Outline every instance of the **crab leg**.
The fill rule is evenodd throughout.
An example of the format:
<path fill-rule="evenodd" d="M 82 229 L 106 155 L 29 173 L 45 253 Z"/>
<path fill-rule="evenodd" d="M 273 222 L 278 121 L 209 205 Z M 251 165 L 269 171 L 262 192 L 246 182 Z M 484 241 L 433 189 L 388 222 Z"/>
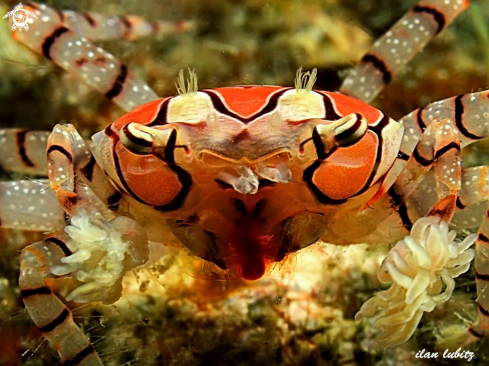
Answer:
<path fill-rule="evenodd" d="M 0 167 L 5 170 L 13 172 L 17 171 L 28 174 L 41 175 L 46 175 L 47 170 L 45 157 L 47 141 L 49 132 L 43 131 L 30 131 L 12 128 L 13 129 L 0 129 Z"/>
<path fill-rule="evenodd" d="M 83 332 L 73 320 L 71 312 L 53 292 L 50 286 L 46 284 L 46 279 L 54 276 L 48 271 L 53 265 L 61 263 L 61 258 L 71 254 L 70 250 L 62 240 L 53 237 L 33 244 L 23 250 L 21 256 L 21 268 L 19 282 L 21 295 L 30 316 L 43 335 L 58 352 L 64 365 L 103 366 L 103 365 L 95 350 Z"/>
<path fill-rule="evenodd" d="M 489 211 L 488 209 L 479 229 L 476 244 L 475 269 L 476 276 L 477 290 L 478 295 L 477 299 L 478 309 L 478 323 L 470 327 L 469 330 L 475 338 L 481 338 L 489 329 L 489 215 Z"/>
<path fill-rule="evenodd" d="M 415 110 L 400 120 L 405 129 L 404 135 L 400 149 L 399 157 L 396 159 L 393 171 L 394 176 L 405 168 L 408 161 L 413 156 L 421 156 L 416 150 L 420 145 L 419 141 L 431 124 L 432 120 L 436 118 L 447 118 L 454 121 L 454 126 L 457 131 L 461 147 L 464 147 L 489 135 L 489 91 L 481 91 L 483 92 L 465 94 L 432 103 L 422 108 Z M 454 223 L 466 227 L 471 227 L 481 221 L 478 217 L 484 210 L 474 205 L 481 201 L 486 200 L 488 196 L 488 185 L 486 176 L 487 168 L 481 167 L 464 170 L 460 190 L 457 201 L 457 212 Z M 430 197 L 430 189 L 434 187 L 426 179 L 422 185 L 425 189 L 426 197 Z M 395 190 L 404 191 L 403 198 L 410 194 L 399 184 Z M 412 196 L 410 200 L 416 200 L 416 196 Z M 421 197 L 420 190 L 417 197 Z M 418 202 L 427 201 L 419 199 Z"/>
<path fill-rule="evenodd" d="M 451 222 L 451 224 L 458 228 L 464 228 L 471 229 L 479 227 L 485 215 L 487 207 L 487 201 L 489 198 L 489 171 L 487 166 L 481 166 L 464 169 L 462 173 L 462 183 L 460 192 L 456 202 L 457 210 Z"/>
<path fill-rule="evenodd" d="M 422 134 L 433 118 L 437 117 L 442 118 L 449 118 L 453 120 L 457 129 L 460 133 L 461 146 L 464 147 L 476 141 L 489 136 L 489 91 L 484 91 L 465 94 L 435 102 L 412 112 L 400 119 L 405 128 L 405 135 L 401 146 L 400 151 L 403 156 L 409 156 L 412 152 Z"/>
<path fill-rule="evenodd" d="M 409 160 L 414 160 L 411 164 L 422 164 L 423 148 L 423 142 L 419 143 L 423 136 L 432 134 L 429 130 L 433 120 L 448 119 L 453 121 L 452 127 L 458 132 L 458 139 L 462 148 L 489 135 L 489 90 L 476 93 L 470 93 L 435 102 L 411 112 L 400 120 L 404 127 L 404 134 L 400 149 L 399 156 L 379 192 L 380 196 L 391 189 L 394 179 L 399 181 L 401 173 L 405 168 Z M 462 184 L 458 202 L 459 210 L 474 204 L 479 200 L 474 195 L 481 195 L 480 201 L 487 196 L 484 192 L 486 188 L 485 179 L 480 180 L 477 176 L 482 177 L 481 173 L 485 177 L 485 170 L 467 170 L 462 177 Z M 408 185 L 398 184 L 394 188 L 396 192 L 401 193 L 403 202 L 414 190 L 412 180 L 405 177 L 406 182 L 412 182 Z M 425 182 L 427 196 L 431 196 L 429 190 L 434 187 Z M 424 143 L 433 144 L 431 140 Z M 408 171 L 413 169 L 408 167 Z"/>
<path fill-rule="evenodd" d="M 460 188 L 461 173 L 460 156 L 460 144 L 457 131 L 453 127 L 452 121 L 448 118 L 441 120 L 435 119 L 428 127 L 417 145 L 415 150 L 401 172 L 390 186 L 382 187 L 379 196 L 374 196 L 358 214 L 345 213 L 349 218 L 338 216 L 331 226 L 343 236 L 347 233 L 351 233 L 353 242 L 361 242 L 374 243 L 390 241 L 394 238 L 401 238 L 408 234 L 413 223 L 419 218 L 429 214 L 439 216 L 446 220 L 450 220 L 455 210 L 457 193 Z M 427 195 L 432 200 L 416 200 L 418 192 L 428 189 L 435 191 Z M 433 179 L 427 187 L 423 185 L 426 175 L 432 169 L 434 170 Z M 348 227 L 344 226 L 343 222 L 347 222 Z"/>
<path fill-rule="evenodd" d="M 132 40 L 152 35 L 163 34 L 169 34 L 184 31 L 190 27 L 190 23 L 185 21 L 174 22 L 170 21 L 147 21 L 141 17 L 132 15 L 110 16 L 87 12 L 77 12 L 69 10 L 63 10 L 51 9 L 46 5 L 30 2 L 28 6 L 42 12 L 55 11 L 62 22 L 75 33 L 91 40 L 99 40 L 128 39 Z"/>
<path fill-rule="evenodd" d="M 348 95 L 367 102 L 372 101 L 403 67 L 436 35 L 452 22 L 455 17 L 469 6 L 469 0 L 428 0 L 420 2 L 383 35 L 363 57 L 359 64 L 349 72 L 340 89 L 341 93 Z"/>
<path fill-rule="evenodd" d="M 401 147 L 401 159 L 404 159 L 412 153 L 420 136 L 428 125 L 427 121 L 437 116 L 443 118 L 447 117 L 453 119 L 459 134 L 460 142 L 462 147 L 485 137 L 489 136 L 489 91 L 466 94 L 436 102 L 413 112 L 400 120 L 405 126 L 406 134 Z M 460 211 L 455 216 L 454 223 L 463 227 L 470 227 L 479 222 L 481 207 L 478 203 L 488 198 L 487 167 L 470 168 L 463 171 L 461 188 L 457 202 L 457 206 Z M 481 337 L 489 328 L 489 235 L 489 212 L 485 213 L 479 230 L 476 245 L 475 267 L 478 293 L 478 302 L 479 322 L 469 329 L 474 336 Z"/>
<path fill-rule="evenodd" d="M 156 93 L 142 80 L 137 77 L 128 68 L 109 53 L 91 42 L 86 35 L 80 35 L 74 30 L 70 28 L 70 22 L 66 20 L 63 12 L 59 12 L 44 5 L 30 4 L 27 8 L 35 13 L 39 19 L 33 19 L 30 32 L 14 32 L 13 37 L 41 55 L 49 59 L 67 71 L 77 75 L 86 83 L 99 91 L 126 111 L 130 110 L 137 106 L 157 99 Z M 102 31 L 109 28 L 100 26 L 101 34 L 106 34 Z M 98 34 L 95 30 L 93 33 Z"/>
<path fill-rule="evenodd" d="M 0 182 L 0 226 L 3 228 L 11 228 L 40 231 L 47 231 L 62 227 L 64 225 L 63 214 L 64 213 L 55 197 L 49 188 L 49 182 L 46 180 L 21 180 L 23 181 Z"/>
<path fill-rule="evenodd" d="M 72 125 L 56 125 L 52 133 L 49 137 L 47 153 L 48 159 L 48 172 L 51 184 L 51 188 L 56 195 L 63 209 L 72 216 L 78 208 L 84 207 L 91 211 L 103 211 L 107 207 L 113 211 L 117 210 L 122 197 L 118 191 L 112 186 L 88 149 L 85 142 Z M 86 185 L 76 184 L 75 177 L 82 180 Z M 114 217 L 110 212 L 105 212 L 108 217 Z M 99 202 L 98 206 L 88 202 Z"/>

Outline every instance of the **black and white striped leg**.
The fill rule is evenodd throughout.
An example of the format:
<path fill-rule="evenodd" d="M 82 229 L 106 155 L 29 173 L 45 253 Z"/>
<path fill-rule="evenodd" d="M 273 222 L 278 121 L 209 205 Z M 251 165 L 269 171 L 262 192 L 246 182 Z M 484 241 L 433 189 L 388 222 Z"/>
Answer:
<path fill-rule="evenodd" d="M 157 99 L 155 92 L 142 80 L 136 76 L 123 64 L 117 60 L 114 56 L 92 43 L 86 35 L 81 35 L 71 28 L 63 13 L 43 5 L 32 4 L 25 8 L 34 12 L 40 19 L 33 20 L 29 32 L 14 31 L 13 37 L 39 54 L 49 59 L 67 71 L 76 75 L 90 86 L 99 91 L 126 111 L 130 110 L 137 106 Z"/>
<path fill-rule="evenodd" d="M 47 175 L 45 154 L 49 132 L 45 131 L 29 131 L 22 129 L 9 128 L 5 129 L 0 129 L 0 168 L 7 171 L 38 175 Z"/>
<path fill-rule="evenodd" d="M 71 251 L 62 240 L 53 237 L 30 245 L 23 250 L 20 258 L 21 262 L 21 268 L 19 282 L 22 299 L 30 316 L 43 335 L 58 352 L 64 365 L 79 366 L 102 366 L 103 364 L 89 340 L 73 320 L 71 312 L 53 292 L 46 282 L 47 278 L 54 277 L 49 271 L 52 266 L 61 264 L 61 258 L 71 255 Z"/>
<path fill-rule="evenodd" d="M 446 27 L 460 13 L 469 6 L 469 0 L 426 0 L 419 3 L 405 15 L 380 38 L 375 42 L 373 46 L 363 57 L 359 64 L 351 70 L 341 86 L 340 91 L 345 94 L 367 102 L 372 101 L 393 78 L 432 38 Z"/>
<path fill-rule="evenodd" d="M 107 219 L 114 217 L 109 211 L 116 211 L 122 198 L 120 194 L 112 185 L 93 157 L 85 142 L 72 125 L 56 125 L 49 138 L 47 153 L 48 161 L 48 172 L 52 189 L 56 194 L 64 210 L 71 215 L 75 214 L 78 208 L 83 207 L 90 211 L 99 211 L 104 212 L 108 215 Z M 86 185 L 78 184 L 80 182 Z"/>

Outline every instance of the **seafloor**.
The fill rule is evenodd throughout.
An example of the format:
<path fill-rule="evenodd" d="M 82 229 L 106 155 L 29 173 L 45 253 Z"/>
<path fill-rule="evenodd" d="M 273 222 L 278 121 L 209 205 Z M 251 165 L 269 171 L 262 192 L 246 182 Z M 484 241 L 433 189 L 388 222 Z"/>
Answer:
<path fill-rule="evenodd" d="M 471 361 L 439 358 L 424 361 L 414 356 L 421 348 L 431 352 L 455 349 L 462 344 L 465 327 L 476 318 L 474 272 L 459 277 L 453 299 L 424 317 L 412 339 L 404 344 L 385 350 L 370 350 L 376 331 L 367 323 L 357 323 L 353 318 L 362 303 L 382 287 L 376 277 L 376 272 L 388 248 L 367 246 L 340 247 L 319 243 L 298 254 L 259 281 L 247 282 L 205 280 L 193 260 L 183 253 L 165 257 L 156 266 L 126 276 L 123 299 L 111 306 L 71 304 L 76 319 L 91 338 L 106 365 L 486 365 L 489 361 L 487 341 L 467 346 L 477 357 Z M 174 81 L 180 69 L 190 67 L 197 72 L 200 89 L 240 84 L 292 85 L 297 68 L 319 68 L 317 89 L 336 90 L 345 70 L 361 57 L 369 45 L 416 1 L 401 0 L 281 0 L 77 1 L 66 1 L 49 1 L 49 5 L 108 14 L 137 14 L 153 19 L 188 19 L 196 25 L 191 32 L 150 39 L 107 42 L 102 44 L 143 78 L 163 97 L 175 93 Z M 57 67 L 12 41 L 6 19 L 0 21 L 0 126 L 51 129 L 55 123 L 70 122 L 86 137 L 104 127 L 121 114 L 121 110 Z M 395 119 L 420 106 L 450 96 L 489 88 L 489 0 L 479 0 L 426 48 L 373 104 Z M 38 234 L 3 230 L 0 237 L 0 365 L 59 365 L 57 356 L 33 325 L 23 307 L 17 284 L 19 251 L 25 243 L 35 241 Z M 464 153 L 465 165 L 488 164 L 486 143 L 482 142 Z M 17 1 L 0 2 L 0 15 L 5 14 Z M 10 174 L 3 172 L 2 179 L 12 179 Z"/>

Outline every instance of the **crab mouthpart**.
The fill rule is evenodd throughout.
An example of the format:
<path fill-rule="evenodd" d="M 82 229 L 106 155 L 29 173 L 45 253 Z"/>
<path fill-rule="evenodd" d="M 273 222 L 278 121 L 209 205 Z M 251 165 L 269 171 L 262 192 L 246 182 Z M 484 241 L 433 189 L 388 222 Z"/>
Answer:
<path fill-rule="evenodd" d="M 259 234 L 252 223 L 243 222 L 235 227 L 229 240 L 229 260 L 243 279 L 252 281 L 260 279 L 266 273 L 267 264 L 273 256 L 273 250 L 274 234 L 267 235 Z"/>

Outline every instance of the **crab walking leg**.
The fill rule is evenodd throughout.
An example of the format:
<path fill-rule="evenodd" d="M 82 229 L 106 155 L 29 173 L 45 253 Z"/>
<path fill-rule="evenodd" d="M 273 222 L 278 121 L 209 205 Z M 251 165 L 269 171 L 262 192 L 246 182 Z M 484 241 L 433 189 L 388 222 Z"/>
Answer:
<path fill-rule="evenodd" d="M 29 131 L 22 129 L 0 129 L 0 167 L 6 171 L 27 173 L 26 174 L 46 175 L 47 171 L 45 154 L 49 132 L 43 131 Z"/>
<path fill-rule="evenodd" d="M 452 119 L 456 127 L 460 133 L 461 146 L 464 147 L 476 141 L 489 136 L 489 90 L 478 92 L 465 94 L 435 102 L 427 105 L 412 112 L 400 119 L 405 128 L 405 134 L 401 146 L 400 151 L 405 161 L 407 156 L 411 155 L 420 137 L 428 125 L 435 117 Z"/>
<path fill-rule="evenodd" d="M 31 7 L 30 10 L 35 12 L 39 19 L 33 22 L 29 32 L 14 31 L 13 38 L 25 44 L 39 54 L 49 59 L 64 69 L 80 77 L 85 83 L 99 91 L 126 111 L 130 110 L 137 106 L 157 99 L 156 93 L 142 80 L 137 77 L 123 64 L 112 55 L 89 41 L 86 37 L 78 35 L 65 24 L 59 13 L 50 8 L 37 10 Z"/>
<path fill-rule="evenodd" d="M 479 229 L 476 244 L 475 269 L 478 296 L 477 300 L 478 308 L 478 323 L 472 326 L 469 330 L 476 337 L 482 337 L 489 329 L 489 215 L 489 210 L 485 216 Z"/>
<path fill-rule="evenodd" d="M 49 137 L 47 153 L 48 159 L 48 172 L 51 184 L 51 188 L 56 194 L 61 205 L 66 212 L 73 215 L 79 206 L 93 206 L 94 197 L 90 194 L 93 192 L 103 205 L 113 211 L 118 209 L 119 202 L 122 198 L 119 192 L 114 188 L 105 175 L 86 146 L 85 142 L 72 125 L 56 125 L 53 131 Z M 82 191 L 82 187 L 75 185 L 75 176 L 87 184 L 88 188 Z M 96 211 L 101 210 L 101 207 L 97 207 Z"/>
<path fill-rule="evenodd" d="M 415 148 L 410 158 L 392 187 L 388 191 L 390 198 L 398 210 L 397 214 L 403 226 L 410 228 L 417 219 L 428 214 L 433 216 L 437 216 L 446 221 L 450 221 L 455 211 L 457 195 L 461 187 L 462 172 L 461 165 L 461 151 L 459 134 L 450 118 L 441 119 L 435 118 L 430 124 L 423 136 L 428 139 L 421 139 Z M 435 190 L 434 201 L 427 204 L 421 200 L 416 199 L 416 189 L 426 190 L 423 184 L 424 173 L 433 166 L 434 181 L 429 189 Z M 429 144 L 429 138 L 433 133 L 435 129 L 434 144 Z"/>
<path fill-rule="evenodd" d="M 436 35 L 452 22 L 455 17 L 469 6 L 469 0 L 427 0 L 420 2 L 374 43 L 373 47 L 365 54 L 358 65 L 349 72 L 340 89 L 341 93 L 348 95 L 367 102 L 372 101 L 403 67 Z"/>
<path fill-rule="evenodd" d="M 474 229 L 480 227 L 482 220 L 485 215 L 487 207 L 487 200 L 489 200 L 489 168 L 486 166 L 467 168 L 462 173 L 462 185 L 456 203 L 457 209 L 451 223 L 455 228 Z"/>
<path fill-rule="evenodd" d="M 62 240 L 55 238 L 49 238 L 41 242 L 34 243 L 23 250 L 20 258 L 21 264 L 19 283 L 22 298 L 31 318 L 47 340 L 58 352 L 64 365 L 97 366 L 103 365 L 95 350 L 80 328 L 75 323 L 70 311 L 46 283 L 45 279 L 54 276 L 48 271 L 54 264 L 61 263 L 61 258 L 71 254 L 70 250 Z"/>
<path fill-rule="evenodd" d="M 64 213 L 55 197 L 49 188 L 49 182 L 46 180 L 20 180 L 22 181 L 0 182 L 0 227 L 5 228 L 13 228 L 26 230 L 45 231 L 58 229 L 64 226 Z"/>
<path fill-rule="evenodd" d="M 393 172 L 393 176 L 402 171 L 413 154 L 423 134 L 435 118 L 448 118 L 454 122 L 454 127 L 459 133 L 460 144 L 462 148 L 489 135 L 489 91 L 465 94 L 435 102 L 411 112 L 400 120 L 404 127 L 404 134 L 400 149 L 399 157 L 395 161 Z M 482 200 L 486 199 L 486 170 L 482 168 L 473 168 L 477 170 L 468 170 L 463 174 L 461 190 L 457 204 L 458 209 L 461 210 Z M 457 214 L 457 220 L 463 216 Z M 420 156 L 419 151 L 413 155 Z M 469 210 L 466 215 L 470 216 Z"/>
<path fill-rule="evenodd" d="M 465 94 L 439 101 L 434 102 L 416 110 L 401 118 L 400 121 L 404 127 L 404 133 L 399 153 L 389 174 L 383 184 L 378 196 L 384 194 L 392 185 L 404 168 L 415 150 L 424 132 L 435 118 L 442 119 L 448 118 L 454 122 L 454 127 L 458 130 L 460 142 L 462 148 L 476 141 L 489 136 L 489 91 L 485 91 Z"/>
<path fill-rule="evenodd" d="M 155 21 L 149 22 L 139 16 L 130 15 L 116 16 L 107 16 L 99 14 L 86 12 L 77 12 L 69 10 L 59 10 L 51 8 L 44 4 L 40 4 L 31 2 L 26 5 L 48 16 L 52 16 L 54 12 L 65 25 L 79 35 L 93 40 L 128 39 L 132 40 L 150 35 L 163 34 L 169 34 L 187 30 L 192 25 L 186 21 L 173 22 L 169 21 Z"/>

